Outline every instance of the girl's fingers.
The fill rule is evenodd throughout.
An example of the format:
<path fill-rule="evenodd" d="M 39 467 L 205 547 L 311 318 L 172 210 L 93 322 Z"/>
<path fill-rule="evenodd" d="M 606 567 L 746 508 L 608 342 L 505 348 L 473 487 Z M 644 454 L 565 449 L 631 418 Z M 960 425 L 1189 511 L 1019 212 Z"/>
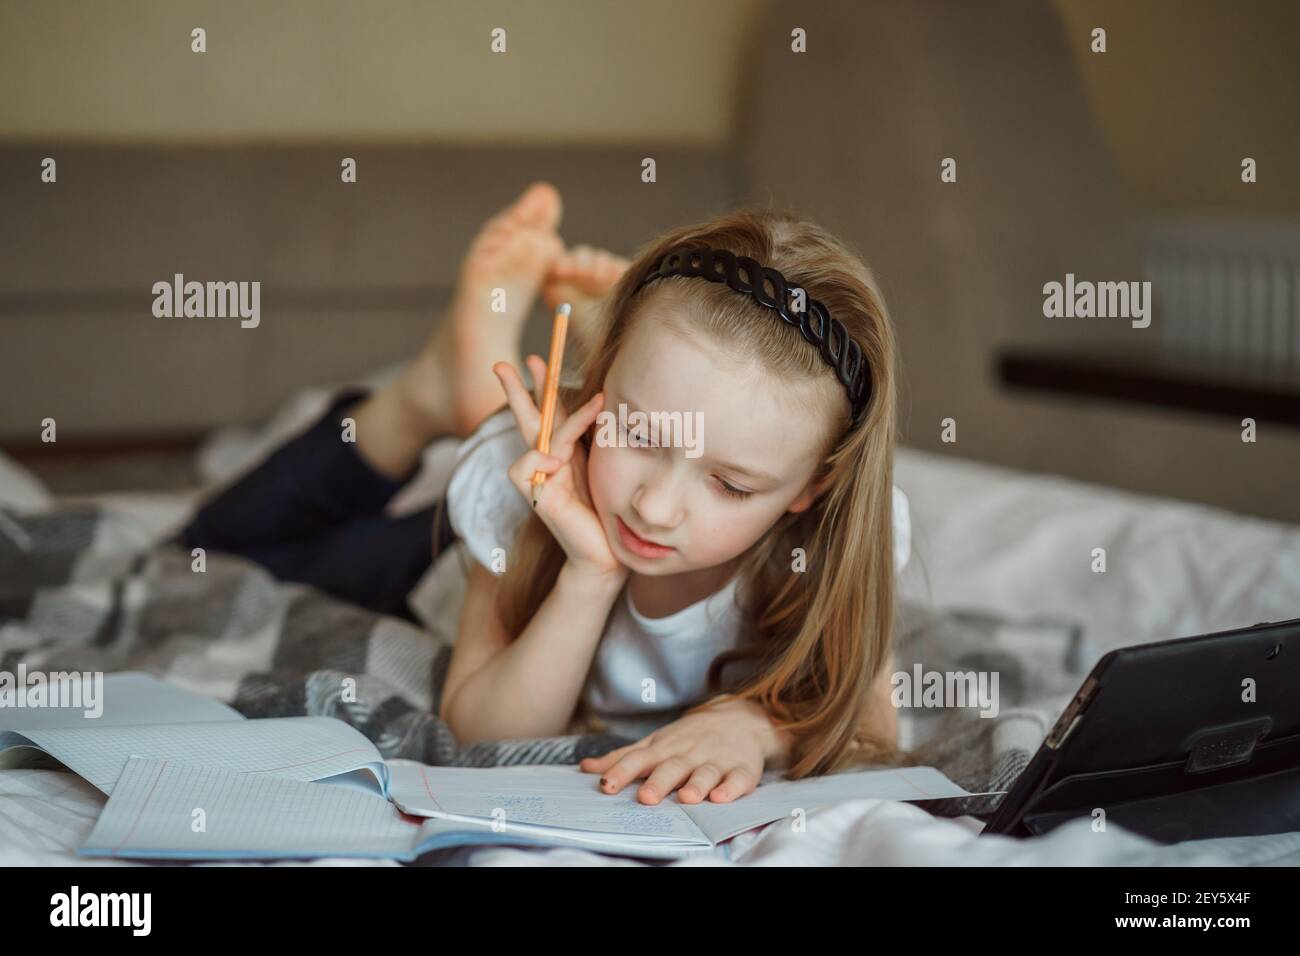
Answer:
<path fill-rule="evenodd" d="M 642 745 L 638 743 L 624 746 L 610 751 L 602 756 L 585 758 L 579 764 L 584 771 L 601 773 L 602 772 L 631 750 Z"/>
<path fill-rule="evenodd" d="M 682 786 L 678 793 L 679 801 L 687 803 L 698 803 L 704 800 L 708 795 L 723 780 L 723 774 L 720 768 L 713 764 L 707 763 L 695 769 L 686 784 Z"/>
<path fill-rule="evenodd" d="M 610 769 L 603 774 L 601 790 L 607 793 L 619 793 L 628 783 L 644 776 L 663 759 L 650 748 L 639 748 L 626 754 Z"/>
<path fill-rule="evenodd" d="M 685 781 L 694 769 L 691 762 L 685 756 L 675 755 L 658 764 L 645 783 L 638 791 L 638 800 L 652 805 L 657 804 Z"/>
<path fill-rule="evenodd" d="M 599 414 L 603 405 L 603 393 L 598 393 L 581 406 L 558 427 L 553 436 L 551 444 L 552 452 L 566 459 L 572 457 L 575 444 Z"/>
<path fill-rule="evenodd" d="M 540 410 L 544 405 L 545 382 L 547 371 L 547 364 L 541 357 L 531 353 L 526 360 L 534 381 L 536 407 L 539 409 L 539 422 L 540 420 Z M 553 432 L 567 417 L 562 401 L 557 394 L 553 425 Z"/>
<path fill-rule="evenodd" d="M 564 464 L 563 460 L 550 455 L 545 454 L 533 448 L 520 457 L 508 470 L 508 475 L 515 486 L 527 497 L 531 497 L 531 478 L 538 471 L 550 475 L 559 470 Z"/>
<path fill-rule="evenodd" d="M 492 370 L 498 376 L 507 397 L 507 401 L 515 417 L 526 443 L 531 446 L 535 446 L 537 436 L 540 430 L 540 413 L 533 403 L 525 386 L 514 366 L 506 362 L 498 362 L 492 366 Z"/>
<path fill-rule="evenodd" d="M 536 405 L 540 410 L 543 404 L 546 372 L 546 362 L 539 356 L 535 354 L 529 354 L 525 360 L 533 380 L 533 395 Z"/>
<path fill-rule="evenodd" d="M 721 784 L 714 788 L 709 795 L 711 802 L 730 802 L 750 792 L 757 784 L 757 780 L 753 773 L 743 768 L 735 768 L 726 775 Z"/>

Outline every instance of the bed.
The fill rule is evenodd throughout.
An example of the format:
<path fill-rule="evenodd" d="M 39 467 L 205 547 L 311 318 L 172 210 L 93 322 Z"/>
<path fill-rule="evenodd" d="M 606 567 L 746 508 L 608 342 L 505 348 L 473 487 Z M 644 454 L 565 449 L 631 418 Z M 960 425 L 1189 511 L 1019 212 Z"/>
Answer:
<path fill-rule="evenodd" d="M 913 556 L 902 575 L 897 665 L 938 669 L 997 669 L 1002 677 L 1000 712 L 989 720 L 971 712 L 900 710 L 900 738 L 973 793 L 1010 787 L 1093 661 L 1113 647 L 1300 616 L 1300 527 L 903 448 L 897 454 L 895 483 L 910 496 Z M 325 713 L 354 723 L 386 754 L 457 766 L 569 762 L 610 747 L 610 738 L 591 733 L 460 747 L 431 712 L 455 628 L 465 555 L 449 551 L 426 579 L 428 605 L 442 612 L 426 629 L 361 611 L 301 586 L 274 581 L 257 566 L 213 554 L 203 575 L 192 574 L 189 555 L 165 542 L 190 512 L 200 491 L 55 498 L 18 465 L 0 456 L 0 668 L 142 670 L 229 702 L 248 717 Z M 1300 832 L 1161 845 L 1116 827 L 1098 835 L 1084 819 L 1029 840 L 976 836 L 993 797 L 933 812 L 914 805 L 861 799 L 811 812 L 805 833 L 778 822 L 732 841 L 725 852 L 672 865 L 1300 865 Z M 106 798 L 71 773 L 48 769 L 0 768 L 0 865 L 90 864 L 74 855 Z M 241 472 L 325 407 L 332 388 L 299 393 L 262 427 L 222 429 L 203 445 L 196 462 L 208 488 Z M 497 847 L 442 850 L 419 861 L 429 865 L 637 865 L 636 861 L 576 851 Z M 430 448 L 420 474 L 392 505 L 398 511 L 420 507 L 442 488 L 456 444 L 444 441 Z M 344 674 L 357 677 L 360 703 L 344 707 L 330 691 Z M 1106 572 L 1092 571 L 1095 548 L 1106 549 Z"/>

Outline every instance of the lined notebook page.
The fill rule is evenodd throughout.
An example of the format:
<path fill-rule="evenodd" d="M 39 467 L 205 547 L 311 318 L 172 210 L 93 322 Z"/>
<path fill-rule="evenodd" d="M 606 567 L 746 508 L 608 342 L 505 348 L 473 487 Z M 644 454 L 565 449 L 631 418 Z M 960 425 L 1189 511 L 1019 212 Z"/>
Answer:
<path fill-rule="evenodd" d="M 788 781 L 771 771 L 754 792 L 730 803 L 680 804 L 674 795 L 654 806 L 642 805 L 634 797 L 642 781 L 632 783 L 616 796 L 597 791 L 597 777 L 574 767 L 531 767 L 476 769 L 427 767 L 407 760 L 391 760 L 390 798 L 409 813 L 445 815 L 454 818 L 489 818 L 500 807 L 506 822 L 568 829 L 608 835 L 622 845 L 637 842 L 626 838 L 644 837 L 684 845 L 715 844 L 737 834 L 791 815 L 798 808 L 810 810 L 842 801 L 869 798 L 904 801 L 972 796 L 932 767 L 885 768 Z"/>
<path fill-rule="evenodd" d="M 345 856 L 412 859 L 421 840 L 421 823 L 404 816 L 383 797 L 350 788 L 263 775 L 243 774 L 163 760 L 134 757 L 129 760 L 92 833 L 79 852 L 83 855 L 198 859 Z"/>
<path fill-rule="evenodd" d="M 973 796 L 933 767 L 904 767 L 839 773 L 790 781 L 770 773 L 753 792 L 731 803 L 704 803 L 682 806 L 683 810 L 710 840 L 716 843 L 758 826 L 792 816 L 797 809 L 808 811 L 850 800 L 871 798 L 898 801 L 914 801 Z"/>
<path fill-rule="evenodd" d="M 501 844 L 535 846 L 570 845 L 590 850 L 600 848 L 561 829 L 539 838 L 510 827 L 497 831 L 486 825 L 407 816 L 381 797 L 346 787 L 232 773 L 156 759 L 131 758 L 91 834 L 79 851 L 82 856 L 190 859 L 275 859 L 332 856 L 387 858 L 409 861 L 430 850 L 454 846 Z M 677 858 L 693 849 L 660 844 L 647 847 L 609 847 L 645 857 Z"/>
<path fill-rule="evenodd" d="M 387 770 L 376 747 L 354 727 L 334 718 L 316 716 L 147 726 L 92 726 L 31 730 L 21 735 L 106 793 L 111 792 L 130 755 L 176 760 L 217 769 L 312 781 L 366 767 L 372 768 L 382 792 L 386 792 Z M 13 734 L 0 734 L 0 747 L 13 746 Z"/>
<path fill-rule="evenodd" d="M 621 837 L 620 845 L 641 842 L 625 838 L 645 837 L 656 843 L 709 846 L 707 839 L 673 799 L 652 806 L 639 803 L 635 796 L 639 783 L 626 787 L 620 794 L 607 794 L 597 790 L 598 775 L 583 772 L 575 766 L 542 766 L 469 769 L 429 767 L 410 761 L 393 759 L 389 765 L 391 773 L 390 798 L 409 813 L 479 820 L 500 819 L 505 826 L 544 827 Z"/>

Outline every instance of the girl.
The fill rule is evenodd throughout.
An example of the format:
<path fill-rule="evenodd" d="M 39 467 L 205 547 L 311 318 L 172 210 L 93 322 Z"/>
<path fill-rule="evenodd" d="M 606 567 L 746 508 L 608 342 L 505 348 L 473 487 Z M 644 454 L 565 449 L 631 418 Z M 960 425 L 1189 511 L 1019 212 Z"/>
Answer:
<path fill-rule="evenodd" d="M 729 801 L 752 790 L 766 766 L 787 766 L 792 777 L 832 770 L 848 761 L 896 759 L 896 718 L 888 700 L 896 565 L 906 560 L 906 502 L 891 486 L 895 407 L 893 333 L 870 271 L 824 230 L 786 215 L 740 212 L 670 232 L 644 249 L 613 289 L 576 386 L 562 390 L 551 456 L 535 451 L 545 363 L 529 356 L 537 401 L 508 362 L 494 365 L 509 402 L 464 445 L 446 497 L 453 527 L 475 553 L 459 633 L 439 711 L 460 741 L 554 735 L 567 727 L 576 707 L 614 726 L 642 714 L 660 727 L 638 742 L 582 763 L 611 794 L 646 776 L 637 798 L 654 804 L 676 789 L 682 802 Z M 657 441 L 597 441 L 602 410 L 697 414 L 704 424 L 704 453 L 693 457 Z M 835 353 L 861 351 L 856 397 L 825 354 L 771 306 L 801 292 L 847 334 Z M 721 280 L 733 255 L 781 272 L 759 297 Z M 536 470 L 548 475 L 535 511 L 526 506 Z M 721 249 L 710 257 L 673 252 Z"/>
<path fill-rule="evenodd" d="M 630 266 L 590 251 L 565 253 L 557 235 L 559 196 L 539 183 L 486 227 L 469 250 L 447 328 L 396 381 L 370 396 L 345 392 L 314 426 L 201 511 L 185 534 L 187 548 L 206 544 L 254 557 L 287 579 L 303 580 L 372 607 L 410 617 L 405 598 L 438 554 L 459 535 L 473 555 L 457 640 L 440 698 L 440 714 L 460 741 L 562 734 L 580 718 L 640 740 L 582 764 L 611 794 L 644 777 L 637 799 L 654 804 L 677 789 L 681 802 L 729 801 L 754 789 L 765 767 L 785 767 L 792 778 L 829 771 L 851 762 L 899 759 L 889 688 L 895 570 L 907 560 L 907 500 L 891 484 L 895 408 L 893 332 L 870 271 L 829 234 L 809 223 L 771 213 L 738 213 L 669 233 L 647 247 Z M 580 370 L 575 386 L 562 389 L 551 457 L 534 451 L 540 413 L 512 365 L 482 360 L 516 353 L 518 330 L 539 291 L 550 302 L 573 300 Z M 383 506 L 410 478 L 428 441 L 478 426 L 461 450 L 444 503 L 402 519 L 384 516 Z M 699 455 L 639 435 L 600 441 L 599 412 L 622 405 L 634 411 L 694 414 L 705 426 Z M 480 424 L 498 381 L 510 406 Z M 504 287 L 508 318 L 490 317 L 485 302 Z M 548 475 L 535 513 L 527 505 L 537 469 Z M 354 416 L 357 446 L 338 441 L 339 421 Z M 769 270 L 753 295 L 755 273 L 730 257 L 748 257 Z M 713 280 L 699 273 L 703 258 L 669 253 L 708 248 Z M 586 307 L 621 274 L 595 318 Z M 527 362 L 540 390 L 546 365 L 532 355 Z M 825 347 L 799 328 L 832 333 Z"/>

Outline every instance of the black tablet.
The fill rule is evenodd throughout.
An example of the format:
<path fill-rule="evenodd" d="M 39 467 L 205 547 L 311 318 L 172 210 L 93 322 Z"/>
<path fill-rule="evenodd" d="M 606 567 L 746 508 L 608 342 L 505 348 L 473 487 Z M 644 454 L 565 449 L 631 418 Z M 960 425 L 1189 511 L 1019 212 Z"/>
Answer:
<path fill-rule="evenodd" d="M 1106 654 L 1093 669 L 982 832 L 1024 836 L 1043 834 L 1073 818 L 1092 818 L 1094 827 L 1116 825 L 1164 843 L 1219 837 L 1256 835 L 1300 830 L 1300 619 L 1118 649 Z"/>

